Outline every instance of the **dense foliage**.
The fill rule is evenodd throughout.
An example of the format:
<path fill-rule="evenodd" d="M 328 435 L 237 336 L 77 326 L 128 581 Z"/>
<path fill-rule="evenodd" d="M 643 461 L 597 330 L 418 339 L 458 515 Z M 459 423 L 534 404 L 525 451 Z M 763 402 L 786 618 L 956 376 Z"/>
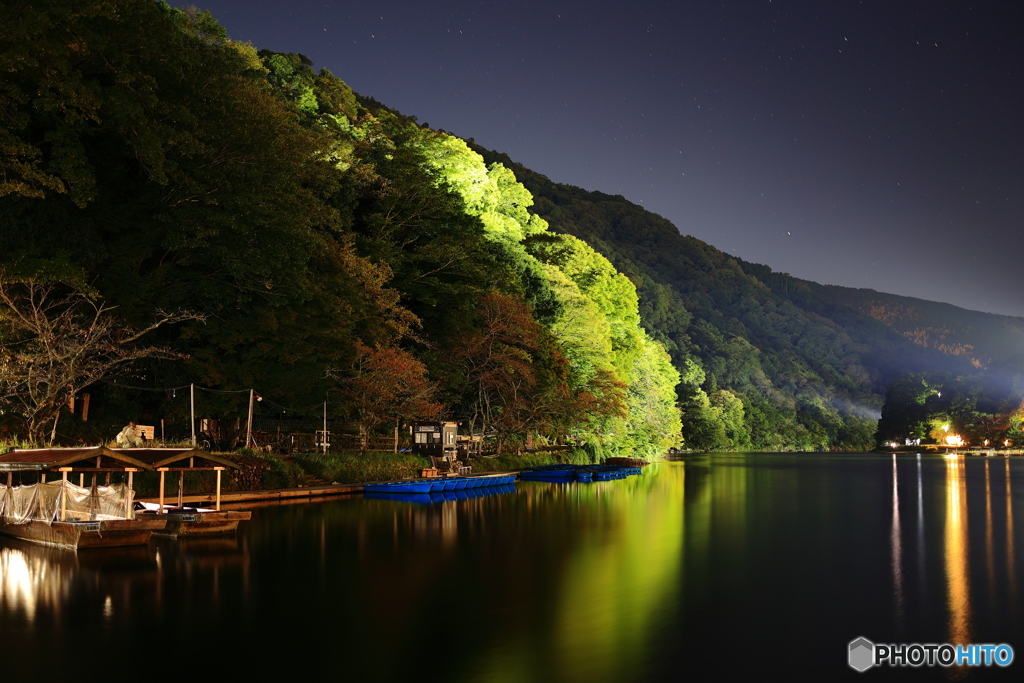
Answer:
<path fill-rule="evenodd" d="M 444 415 L 461 418 L 505 448 L 532 435 L 551 440 L 575 439 L 605 450 L 653 452 L 677 443 L 680 426 L 673 390 L 678 377 L 661 348 L 640 328 L 635 286 L 586 244 L 549 233 L 545 222 L 528 211 L 533 198 L 505 166 L 485 163 L 466 143 L 354 94 L 343 82 L 300 55 L 272 53 L 230 40 L 210 15 L 146 0 L 95 0 L 74 5 L 47 1 L 3 4 L 0 64 L 6 75 L 0 87 L 0 264 L 9 283 L 82 283 L 126 324 L 144 328 L 159 310 L 187 310 L 192 318 L 159 329 L 153 339 L 185 362 L 137 364 L 137 379 L 156 387 L 197 383 L 229 390 L 256 386 L 279 401 L 300 405 L 329 399 L 334 410 L 357 421 L 363 434 L 406 420 Z M 162 415 L 158 399 L 134 409 Z M 238 408 L 226 396 L 218 410 L 228 416 Z M 8 400 L 7 417 L 24 413 Z"/>

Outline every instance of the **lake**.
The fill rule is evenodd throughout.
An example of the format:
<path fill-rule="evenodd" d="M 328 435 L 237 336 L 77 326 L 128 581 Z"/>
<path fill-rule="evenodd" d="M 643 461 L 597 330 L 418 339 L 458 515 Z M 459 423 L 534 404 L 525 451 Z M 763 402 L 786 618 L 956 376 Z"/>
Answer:
<path fill-rule="evenodd" d="M 430 505 L 356 497 L 314 503 L 259 507 L 234 539 L 152 541 L 149 547 L 74 553 L 0 539 L 0 630 L 5 674 L 58 677 L 98 663 L 141 680 L 278 673 L 380 681 L 649 681 L 767 676 L 776 668 L 791 680 L 894 678 L 966 680 L 1012 676 L 1022 668 L 878 668 L 859 675 L 847 665 L 847 644 L 861 635 L 876 643 L 1006 643 L 1024 652 L 1021 587 L 1024 558 L 1024 459 L 861 454 L 696 454 L 649 466 L 640 477 L 588 484 L 516 483 L 516 491 Z"/>

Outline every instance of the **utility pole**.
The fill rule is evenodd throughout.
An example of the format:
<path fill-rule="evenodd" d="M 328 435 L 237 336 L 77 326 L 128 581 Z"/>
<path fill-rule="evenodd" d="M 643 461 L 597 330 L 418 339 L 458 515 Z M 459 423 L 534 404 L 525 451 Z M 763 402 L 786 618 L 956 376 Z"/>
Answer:
<path fill-rule="evenodd" d="M 323 448 L 323 453 L 326 454 L 328 449 L 327 428 L 327 405 L 328 403 L 325 399 L 323 414 L 323 434 L 322 438 Z"/>
<path fill-rule="evenodd" d="M 247 433 L 246 448 L 250 448 L 252 444 L 252 428 L 254 404 L 254 390 L 250 388 L 250 394 L 247 424 Z"/>
<path fill-rule="evenodd" d="M 191 443 L 193 448 L 195 448 L 197 444 L 195 426 L 195 415 L 194 392 L 194 383 L 190 385 L 190 397 Z"/>

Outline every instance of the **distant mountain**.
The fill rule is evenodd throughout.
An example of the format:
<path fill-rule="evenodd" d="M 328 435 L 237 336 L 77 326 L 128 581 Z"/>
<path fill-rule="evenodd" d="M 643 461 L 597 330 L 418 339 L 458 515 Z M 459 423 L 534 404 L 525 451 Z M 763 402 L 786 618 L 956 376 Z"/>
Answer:
<path fill-rule="evenodd" d="M 1024 351 L 1024 319 L 965 310 L 949 305 L 861 289 L 821 285 L 731 256 L 695 238 L 681 234 L 671 222 L 621 197 L 556 183 L 501 154 L 475 147 L 487 160 L 508 166 L 535 197 L 534 211 L 549 222 L 552 230 L 583 238 L 635 282 L 640 295 L 643 324 L 652 336 L 665 344 L 685 379 L 678 389 L 684 412 L 684 435 L 692 448 L 869 448 L 887 384 L 903 373 L 933 371 L 968 373 L 991 363 L 1001 363 Z M 692 365 L 700 371 L 686 373 Z"/>
<path fill-rule="evenodd" d="M 986 367 L 994 363 L 999 364 L 1024 354 L 1024 318 L 973 311 L 942 303 L 884 293 L 869 289 L 856 289 L 810 283 L 829 297 L 882 322 L 920 346 L 937 349 L 943 353 L 968 358 L 976 367 Z"/>
<path fill-rule="evenodd" d="M 881 292 L 871 289 L 824 285 L 775 272 L 766 266 L 741 261 L 746 272 L 753 274 L 779 294 L 786 295 L 793 294 L 803 301 L 809 302 L 808 295 L 833 303 L 837 307 L 846 307 L 881 323 L 917 346 L 934 350 L 944 355 L 958 357 L 974 368 L 984 368 L 994 364 L 1001 365 L 1024 356 L 1024 318 L 973 311 L 948 304 Z"/>

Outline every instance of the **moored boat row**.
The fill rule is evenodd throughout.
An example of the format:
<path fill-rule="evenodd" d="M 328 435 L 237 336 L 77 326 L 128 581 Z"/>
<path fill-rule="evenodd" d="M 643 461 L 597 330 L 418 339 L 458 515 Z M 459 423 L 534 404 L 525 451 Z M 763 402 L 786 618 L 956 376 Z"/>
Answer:
<path fill-rule="evenodd" d="M 510 483 L 501 485 L 428 493 L 382 493 L 368 492 L 364 493 L 364 498 L 382 500 L 399 501 L 422 504 L 449 502 L 454 502 L 502 494 L 515 493 L 516 489 L 514 485 Z"/>
<path fill-rule="evenodd" d="M 519 476 L 521 480 L 568 482 L 577 481 L 581 482 L 604 481 L 626 478 L 628 476 L 640 474 L 642 469 L 637 466 L 588 465 L 545 465 L 521 471 Z"/>
<path fill-rule="evenodd" d="M 364 485 L 364 491 L 368 493 L 403 494 L 423 494 L 506 485 L 514 482 L 516 475 L 482 475 L 480 476 L 457 476 L 433 479 L 427 479 L 369 484 Z"/>
<path fill-rule="evenodd" d="M 480 488 L 489 490 L 498 487 L 505 487 L 512 484 L 518 476 L 514 474 L 458 476 L 433 479 L 423 479 L 367 484 L 363 486 L 366 497 L 400 499 L 411 496 L 410 502 L 439 502 L 447 499 L 438 497 L 429 498 L 438 494 Z M 523 470 L 518 474 L 519 479 L 525 481 L 584 482 L 605 481 L 624 478 L 641 473 L 640 466 L 582 465 L 546 465 Z"/>
<path fill-rule="evenodd" d="M 0 484 L 0 533 L 40 544 L 70 548 L 110 547 L 147 544 L 153 534 L 178 536 L 234 533 L 239 522 L 250 518 L 250 512 L 220 511 L 221 472 L 238 465 L 228 460 L 193 448 L 159 448 L 115 449 L 97 448 L 76 448 L 16 449 L 0 455 L 0 472 L 6 473 L 5 482 Z M 217 483 L 216 510 L 188 510 L 163 505 L 165 472 L 178 472 L 181 483 L 185 471 L 215 470 Z M 134 501 L 133 474 L 144 471 L 160 472 L 160 502 L 155 511 L 137 509 Z M 124 481 L 111 483 L 111 474 L 119 474 Z M 57 475 L 59 479 L 47 481 L 47 475 Z M 73 475 L 78 475 L 79 485 L 72 483 Z M 92 485 L 84 486 L 87 475 Z M 98 482 L 101 474 L 106 484 Z M 179 502 L 182 494 L 179 482 Z"/>

